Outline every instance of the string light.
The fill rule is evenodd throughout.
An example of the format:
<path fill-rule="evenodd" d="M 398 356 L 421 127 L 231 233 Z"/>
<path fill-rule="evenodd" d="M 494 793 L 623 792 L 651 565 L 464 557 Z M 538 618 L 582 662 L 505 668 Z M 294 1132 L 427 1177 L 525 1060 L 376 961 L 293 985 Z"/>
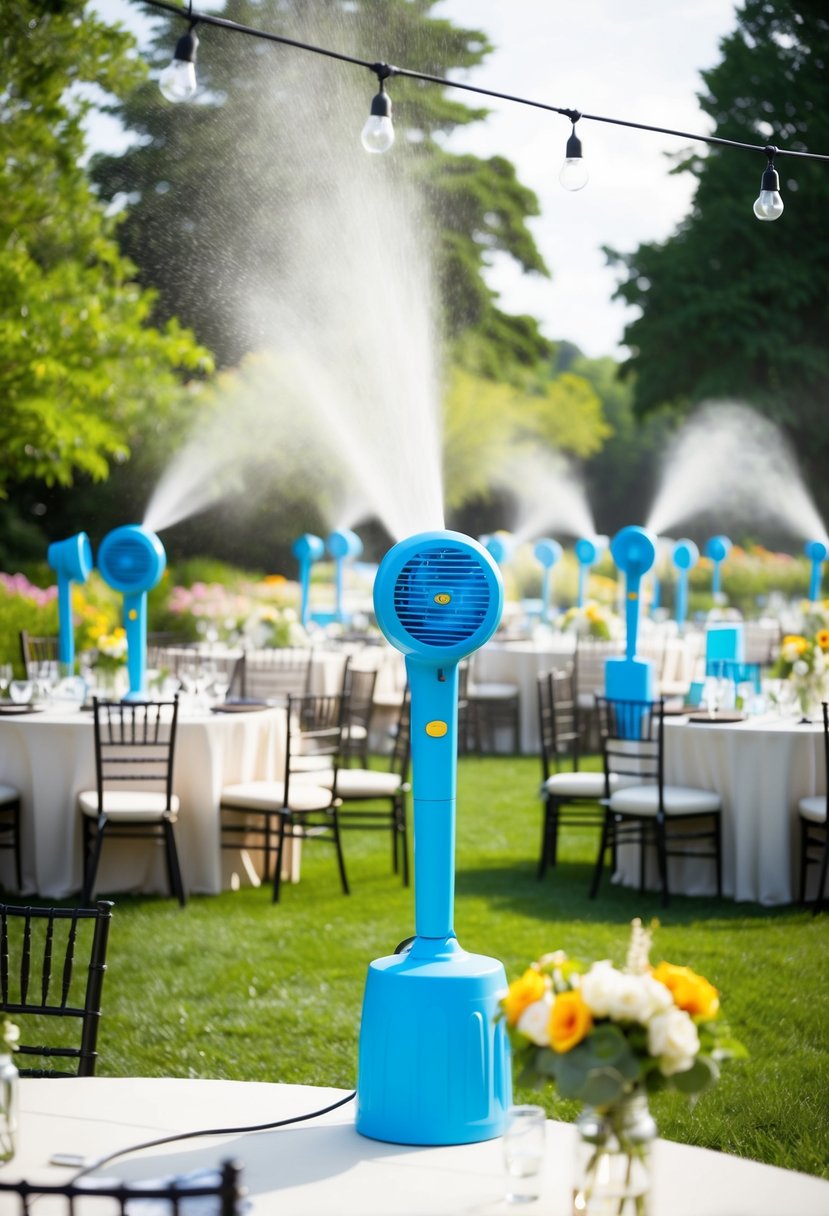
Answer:
<path fill-rule="evenodd" d="M 163 96 L 172 103 L 180 103 L 188 100 L 195 94 L 197 87 L 195 64 L 198 40 L 194 24 L 189 32 L 178 39 L 172 61 L 159 75 L 159 88 Z"/>
<path fill-rule="evenodd" d="M 571 112 L 572 129 L 571 134 L 567 141 L 565 152 L 565 159 L 559 174 L 560 184 L 566 189 L 574 192 L 582 189 L 587 183 L 590 175 L 584 160 L 581 141 L 576 132 L 576 124 L 581 116 L 577 111 Z"/>
<path fill-rule="evenodd" d="M 395 139 L 395 134 L 391 118 L 392 108 L 391 100 L 385 90 L 385 81 L 393 70 L 387 64 L 376 64 L 375 68 L 379 85 L 379 90 L 372 100 L 369 116 L 362 130 L 361 139 L 364 149 L 371 153 L 384 153 L 392 147 Z"/>
<path fill-rule="evenodd" d="M 559 178 L 565 189 L 576 190 L 583 188 L 589 177 L 575 129 L 577 121 L 593 121 L 686 139 L 711 145 L 765 153 L 768 162 L 762 178 L 760 194 L 754 204 L 754 214 L 762 221 L 777 220 L 785 209 L 779 191 L 779 178 L 773 163 L 774 156 L 788 156 L 829 162 L 829 155 L 747 143 L 715 136 L 708 136 L 607 116 L 585 113 L 410 69 L 369 61 L 207 14 L 192 12 L 192 0 L 187 10 L 163 0 L 141 0 L 146 4 L 190 21 L 190 32 L 178 41 L 173 61 L 161 75 L 159 84 L 168 100 L 184 101 L 195 92 L 195 55 L 198 42 L 194 28 L 197 23 L 225 29 L 353 64 L 371 70 L 378 78 L 380 89 L 373 99 L 369 117 L 362 131 L 363 146 L 371 153 L 386 152 L 395 141 L 391 118 L 391 100 L 385 90 L 385 82 L 391 75 L 415 79 L 524 105 L 565 116 L 573 124 Z M 175 73 L 175 79 L 185 81 L 176 89 L 166 90 Z"/>
<path fill-rule="evenodd" d="M 762 176 L 760 193 L 754 204 L 753 210 L 756 217 L 762 221 L 775 221 L 783 214 L 784 205 L 779 192 L 779 178 L 773 163 L 777 148 L 769 146 L 764 148 L 769 162 Z"/>

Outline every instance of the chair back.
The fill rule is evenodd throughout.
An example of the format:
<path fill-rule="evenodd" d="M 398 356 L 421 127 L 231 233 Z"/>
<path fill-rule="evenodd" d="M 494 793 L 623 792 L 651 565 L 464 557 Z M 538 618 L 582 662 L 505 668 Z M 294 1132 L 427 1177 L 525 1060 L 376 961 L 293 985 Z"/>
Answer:
<path fill-rule="evenodd" d="M 571 756 L 574 770 L 578 770 L 579 752 L 579 717 L 574 664 L 566 668 L 554 669 L 540 673 L 537 678 L 537 693 L 542 772 L 544 781 L 559 768 L 559 761 L 562 756 Z"/>
<path fill-rule="evenodd" d="M 579 697 L 590 696 L 603 692 L 605 687 L 605 666 L 607 658 L 624 653 L 620 642 L 588 639 L 579 637 L 577 641 L 575 655 L 576 690 Z"/>
<path fill-rule="evenodd" d="M 59 640 L 57 636 L 32 636 L 25 630 L 20 630 L 19 636 L 21 655 L 27 679 L 50 678 L 57 678 L 59 674 Z"/>
<path fill-rule="evenodd" d="M 312 650 L 308 647 L 295 647 L 250 651 L 244 656 L 240 680 L 243 697 L 273 701 L 284 704 L 289 696 L 302 696 L 310 693 Z"/>
<path fill-rule="evenodd" d="M 127 701 L 111 702 L 94 698 L 94 734 L 99 811 L 103 811 L 104 790 L 116 788 L 150 788 L 165 792 L 167 809 L 171 807 L 173 775 L 178 713 L 178 696 L 170 701 Z"/>
<path fill-rule="evenodd" d="M 112 903 L 100 900 L 94 908 L 55 908 L 0 905 L 0 1011 L 20 1023 L 22 1041 L 18 1051 L 18 1068 L 22 1076 L 54 1077 L 94 1075 L 97 1058 L 97 1041 Z M 39 1036 L 44 1031 L 40 1018 L 67 1019 L 65 1034 L 55 1026 L 55 1043 L 48 1045 L 27 1040 L 27 1019 L 31 1018 L 31 1030 Z M 73 1072 L 43 1066 L 48 1059 L 76 1062 Z M 34 1057 L 39 1063 L 39 1067 L 22 1066 L 22 1061 Z M 72 1044 L 80 1027 L 80 1046 Z"/>
<path fill-rule="evenodd" d="M 374 708 L 374 695 L 377 679 L 377 669 L 354 668 L 349 662 L 345 668 L 343 684 L 343 694 L 345 703 L 344 720 L 346 729 L 360 726 L 368 733 Z"/>
<path fill-rule="evenodd" d="M 664 717 L 664 700 L 646 701 L 621 700 L 596 697 L 607 793 L 609 794 L 610 778 L 612 774 L 627 784 L 657 784 L 661 790 L 664 784 L 663 761 Z"/>
<path fill-rule="evenodd" d="M 225 1161 L 218 1170 L 199 1171 L 199 1175 L 184 1176 L 153 1184 L 144 1182 L 125 1183 L 94 1179 L 59 1184 L 0 1181 L 0 1194 L 16 1195 L 21 1200 L 15 1211 L 9 1211 L 4 1203 L 0 1207 L 11 1216 L 36 1216 L 41 1209 L 40 1196 L 50 1196 L 67 1200 L 63 1210 L 66 1216 L 97 1213 L 104 1216 L 151 1210 L 154 1216 L 182 1216 L 188 1212 L 209 1212 L 211 1216 L 239 1216 L 243 1209 L 244 1189 L 241 1184 L 242 1165 L 233 1161 Z M 47 1210 L 52 1213 L 60 1210 L 50 1203 Z"/>
<path fill-rule="evenodd" d="M 398 718 L 390 759 L 390 771 L 398 775 L 403 785 L 408 781 L 411 756 L 411 707 L 410 696 L 407 690 L 402 701 Z"/>
<path fill-rule="evenodd" d="M 284 789 L 285 804 L 290 806 L 288 790 L 291 775 L 294 771 L 294 763 L 297 757 L 325 758 L 327 762 L 324 767 L 329 772 L 333 771 L 332 789 L 336 784 L 336 774 L 341 754 L 344 717 L 344 698 L 339 694 L 307 694 L 300 696 L 289 696 L 287 708 L 288 727 L 287 733 Z"/>

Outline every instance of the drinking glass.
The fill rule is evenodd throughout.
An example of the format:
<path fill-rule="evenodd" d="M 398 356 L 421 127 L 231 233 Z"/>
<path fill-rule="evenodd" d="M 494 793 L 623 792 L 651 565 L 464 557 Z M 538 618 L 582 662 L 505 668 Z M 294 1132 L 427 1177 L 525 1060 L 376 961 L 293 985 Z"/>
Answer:
<path fill-rule="evenodd" d="M 503 1137 L 504 1162 L 507 1178 L 506 1201 L 512 1204 L 521 1204 L 536 1201 L 540 1195 L 540 1178 L 544 1158 L 546 1127 L 546 1117 L 544 1109 L 537 1105 L 527 1104 L 514 1106 L 510 1109 L 507 1127 Z"/>
<path fill-rule="evenodd" d="M 31 699 L 34 691 L 32 682 L 28 680 L 12 680 L 9 685 L 9 693 L 12 701 L 17 704 L 27 704 Z"/>
<path fill-rule="evenodd" d="M 0 664 L 0 697 L 5 698 L 8 694 L 9 685 L 13 677 L 13 665 L 10 663 Z"/>

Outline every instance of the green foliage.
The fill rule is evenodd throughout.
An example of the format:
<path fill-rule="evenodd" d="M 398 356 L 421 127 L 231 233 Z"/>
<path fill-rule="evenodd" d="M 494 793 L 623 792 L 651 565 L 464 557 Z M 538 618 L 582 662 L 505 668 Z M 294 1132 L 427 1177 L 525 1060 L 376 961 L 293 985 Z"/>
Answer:
<path fill-rule="evenodd" d="M 617 295 L 643 311 L 627 328 L 624 336 L 633 353 L 625 368 L 633 374 L 637 413 L 647 413 L 669 403 L 684 411 L 705 399 L 736 398 L 756 406 L 783 425 L 802 456 L 824 509 L 829 505 L 823 474 L 829 449 L 825 404 L 829 387 L 829 357 L 825 337 L 829 323 L 829 306 L 825 286 L 829 265 L 829 235 L 826 224 L 829 182 L 826 163 L 781 155 L 776 159 L 786 211 L 777 223 L 759 223 L 750 211 L 766 164 L 764 155 L 711 147 L 704 156 L 695 150 L 678 161 L 676 171 L 693 173 L 698 183 L 692 213 L 663 245 L 647 244 L 627 255 L 610 254 L 624 275 Z M 792 151 L 829 152 L 829 19 L 824 8 L 811 0 L 747 0 L 737 12 L 737 29 L 722 42 L 721 64 L 702 75 L 707 87 L 700 104 L 712 119 L 714 135 L 754 144 L 777 144 Z"/>
<path fill-rule="evenodd" d="M 134 93 L 117 111 L 124 124 L 142 138 L 122 156 L 97 158 L 92 171 L 104 198 L 130 201 L 120 233 L 122 248 L 140 268 L 142 282 L 159 289 L 159 316 L 180 316 L 214 350 L 221 365 L 232 365 L 267 341 L 267 325 L 255 302 L 274 298 L 292 269 L 296 233 L 319 197 L 336 206 L 338 182 L 353 175 L 353 157 L 365 158 L 358 137 L 376 81 L 355 68 L 252 39 L 203 30 L 197 68 L 203 89 L 198 104 L 174 107 L 164 101 L 151 81 Z M 501 156 L 485 160 L 448 153 L 442 143 L 451 130 L 484 116 L 433 86 L 397 77 L 390 82 L 397 136 L 394 150 L 371 168 L 401 183 L 414 183 L 427 216 L 422 233 L 425 257 L 434 256 L 444 330 L 449 337 L 471 327 L 484 338 L 488 373 L 512 364 L 531 365 L 550 350 L 533 319 L 500 312 L 481 274 L 495 252 L 507 253 L 529 272 L 547 273 L 525 221 L 539 212 L 535 196 L 518 182 L 512 165 Z M 431 14 L 437 0 L 335 0 L 228 0 L 221 13 L 227 18 L 303 41 L 444 76 L 476 66 L 491 49 L 481 31 L 457 28 Z M 162 18 L 150 57 L 155 67 L 164 66 L 183 23 Z"/>
<path fill-rule="evenodd" d="M 179 395 L 178 369 L 207 369 L 210 358 L 174 320 L 159 332 L 148 324 L 154 296 L 134 285 L 132 265 L 120 255 L 115 239 L 116 226 L 90 188 L 81 164 L 84 152 L 83 118 L 90 107 L 89 84 L 120 95 L 133 86 L 142 74 L 126 34 L 114 31 L 86 12 L 85 0 L 71 0 L 35 14 L 26 0 L 11 0 L 5 5 L 2 38 L 5 84 L 0 103 L 0 186 L 5 204 L 0 215 L 0 398 L 0 496 L 10 483 L 33 477 L 46 484 L 69 485 L 79 472 L 97 481 L 106 477 L 111 463 L 125 459 L 150 410 L 162 417 Z"/>
<path fill-rule="evenodd" d="M 24 674 L 19 639 L 20 631 L 25 630 L 35 636 L 55 636 L 58 626 L 57 601 L 43 602 L 42 597 L 24 594 L 0 584 L 0 663 L 12 663 L 15 668 L 15 674 L 22 678 Z"/>

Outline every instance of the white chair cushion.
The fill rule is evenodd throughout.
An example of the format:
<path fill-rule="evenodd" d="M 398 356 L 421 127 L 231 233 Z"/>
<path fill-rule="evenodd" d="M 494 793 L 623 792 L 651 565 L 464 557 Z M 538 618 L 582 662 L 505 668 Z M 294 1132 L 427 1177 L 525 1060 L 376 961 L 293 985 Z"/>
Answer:
<path fill-rule="evenodd" d="M 343 732 L 343 738 L 348 741 L 364 741 L 367 737 L 367 731 L 365 727 L 357 722 L 344 727 Z"/>
<path fill-rule="evenodd" d="M 562 772 L 551 775 L 542 786 L 542 792 L 561 798 L 569 798 L 599 799 L 605 797 L 605 781 L 604 774 L 600 772 L 577 772 Z M 614 775 L 611 775 L 611 789 L 617 780 Z"/>
<path fill-rule="evenodd" d="M 798 804 L 799 813 L 804 818 L 812 822 L 825 825 L 827 817 L 827 802 L 826 795 L 815 795 L 802 798 Z"/>
<path fill-rule="evenodd" d="M 16 801 L 20 798 L 19 792 L 15 789 L 6 785 L 0 784 L 0 804 Z"/>
<path fill-rule="evenodd" d="M 372 770 L 341 768 L 337 775 L 337 793 L 340 798 L 350 800 L 392 797 L 399 791 L 401 784 L 400 776 L 394 773 Z"/>
<path fill-rule="evenodd" d="M 166 795 L 160 792 L 137 790 L 104 790 L 103 809 L 108 818 L 114 821 L 129 822 L 150 822 L 159 821 L 166 816 Z M 98 794 L 97 790 L 79 792 L 78 803 L 83 814 L 97 819 L 99 813 Z M 172 795 L 169 819 L 175 821 L 179 808 L 179 799 Z"/>
<path fill-rule="evenodd" d="M 663 786 L 663 799 L 666 816 L 684 816 L 710 813 L 719 811 L 721 806 L 719 794 L 709 791 L 685 787 Z M 652 784 L 628 786 L 618 789 L 611 796 L 609 804 L 612 811 L 641 816 L 655 816 L 658 811 L 658 785 Z"/>
<path fill-rule="evenodd" d="M 226 787 L 222 790 L 221 805 L 229 809 L 278 811 L 285 808 L 284 783 L 277 781 L 254 781 Z M 290 801 L 289 809 L 296 812 L 311 811 L 325 809 L 331 805 L 331 791 L 318 785 L 300 781 L 291 782 L 289 787 Z"/>

